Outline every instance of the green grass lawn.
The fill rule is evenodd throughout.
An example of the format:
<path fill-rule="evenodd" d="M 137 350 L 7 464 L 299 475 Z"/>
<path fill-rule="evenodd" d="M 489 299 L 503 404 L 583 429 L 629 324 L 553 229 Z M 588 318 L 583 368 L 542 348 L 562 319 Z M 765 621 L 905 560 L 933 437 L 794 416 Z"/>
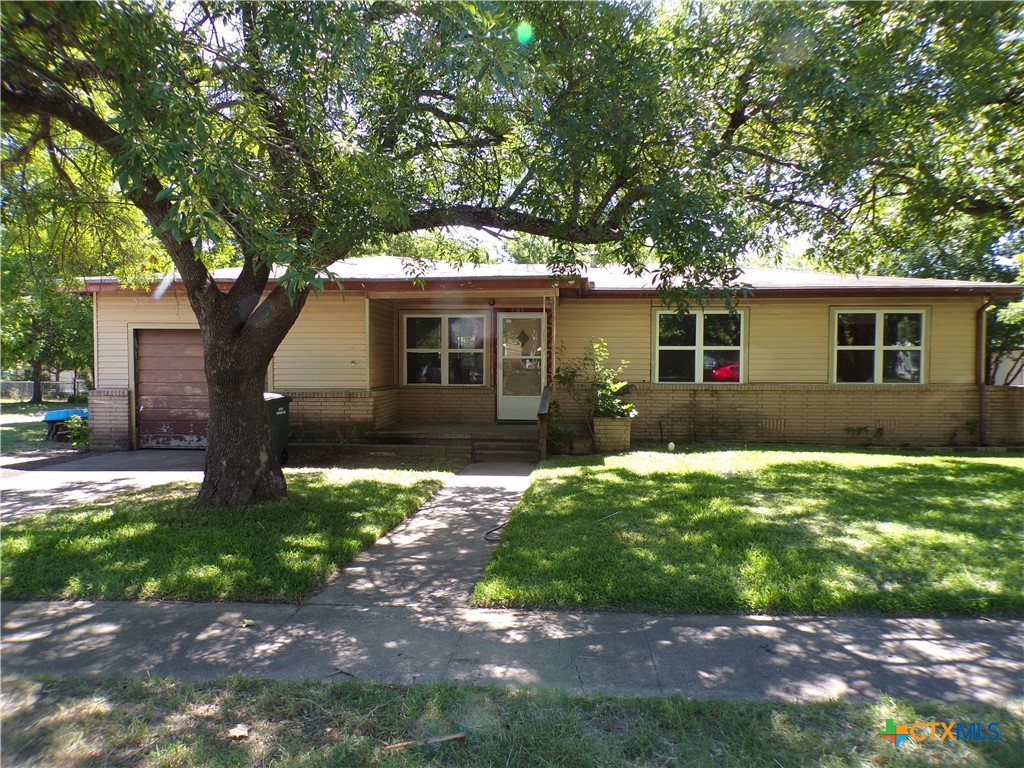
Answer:
<path fill-rule="evenodd" d="M 869 613 L 893 615 L 1020 615 L 1024 610 L 1021 564 L 1024 560 L 1024 457 L 983 454 L 929 455 L 862 451 L 710 450 L 681 454 L 641 452 L 618 456 L 555 460 L 543 465 L 509 521 L 473 597 L 478 605 L 584 607 L 682 612 Z"/>
<path fill-rule="evenodd" d="M 271 765 L 293 768 L 336 766 L 570 766 L 574 768 L 667 767 L 712 768 L 833 768 L 863 766 L 1017 768 L 1023 745 L 1019 712 L 972 704 L 921 704 L 888 699 L 873 703 L 841 701 L 802 705 L 773 702 L 748 703 L 713 700 L 584 697 L 555 692 L 530 692 L 447 684 L 396 686 L 356 682 L 328 684 L 317 682 L 284 683 L 236 677 L 203 684 L 162 679 L 5 679 L 4 684 L 3 732 L 5 764 L 137 766 L 242 766 Z M 888 717 L 906 726 L 916 722 L 998 723 L 999 741 L 906 741 L 898 750 L 879 736 Z M 464 732 L 461 740 L 387 751 L 386 746 Z M 249 725 L 248 738 L 232 741 L 227 732 L 239 722 Z"/>
<path fill-rule="evenodd" d="M 48 401 L 41 404 L 31 404 L 23 402 L 0 402 L 0 450 L 5 454 L 12 454 L 32 452 L 63 453 L 77 451 L 68 443 L 47 441 L 47 425 L 40 420 L 47 411 L 71 408 L 85 408 L 85 404 L 69 404 L 64 401 Z"/>
<path fill-rule="evenodd" d="M 244 510 L 201 507 L 195 501 L 195 484 L 179 484 L 119 495 L 115 498 L 54 511 L 3 526 L 1 547 L 3 563 L 2 588 L 5 598 L 69 598 L 222 600 L 296 602 L 313 591 L 338 567 L 418 508 L 442 484 L 443 472 L 366 469 L 288 470 L 289 496 L 283 501 L 263 504 Z"/>

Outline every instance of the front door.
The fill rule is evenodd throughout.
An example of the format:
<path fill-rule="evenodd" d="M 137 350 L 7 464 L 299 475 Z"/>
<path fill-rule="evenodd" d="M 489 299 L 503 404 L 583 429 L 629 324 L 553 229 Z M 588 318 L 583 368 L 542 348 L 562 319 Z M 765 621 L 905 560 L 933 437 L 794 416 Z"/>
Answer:
<path fill-rule="evenodd" d="M 546 361 L 545 339 L 546 334 L 544 313 L 507 313 L 499 312 L 497 340 L 498 348 L 498 395 L 497 412 L 499 420 L 536 420 L 545 379 Z"/>

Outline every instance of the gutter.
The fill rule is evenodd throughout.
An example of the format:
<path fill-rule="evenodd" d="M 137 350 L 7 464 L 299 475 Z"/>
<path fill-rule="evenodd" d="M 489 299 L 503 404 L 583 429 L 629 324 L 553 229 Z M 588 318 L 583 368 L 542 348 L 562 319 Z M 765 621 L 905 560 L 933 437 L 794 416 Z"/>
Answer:
<path fill-rule="evenodd" d="M 976 365 L 975 375 L 978 392 L 978 446 L 984 446 L 987 442 L 986 373 L 987 361 L 986 336 L 986 310 L 993 304 L 992 295 L 988 294 L 976 314 Z"/>

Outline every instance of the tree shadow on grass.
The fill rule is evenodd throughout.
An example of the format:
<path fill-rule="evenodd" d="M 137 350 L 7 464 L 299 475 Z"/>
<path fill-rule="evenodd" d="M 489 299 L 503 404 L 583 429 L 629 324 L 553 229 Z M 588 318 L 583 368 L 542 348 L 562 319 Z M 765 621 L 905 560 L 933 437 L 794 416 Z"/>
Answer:
<path fill-rule="evenodd" d="M 136 599 L 235 600 L 297 602 L 321 585 L 338 565 L 345 563 L 420 506 L 441 482 L 414 476 L 387 481 L 375 478 L 356 478 L 337 485 L 321 472 L 292 474 L 288 499 L 241 510 L 198 506 L 192 485 L 178 484 L 121 495 L 116 501 L 93 503 L 30 518 L 4 527 L 4 597 Z"/>
<path fill-rule="evenodd" d="M 708 612 L 725 611 L 797 613 L 860 612 L 905 615 L 1019 614 L 1024 611 L 1024 594 L 1019 573 L 1024 470 L 996 463 L 955 458 L 895 460 L 885 465 L 853 466 L 809 458 L 771 463 L 751 471 L 720 475 L 706 470 L 641 473 L 617 466 L 591 465 L 535 483 L 514 516 L 476 594 L 478 601 L 490 604 L 584 606 L 624 609 Z"/>

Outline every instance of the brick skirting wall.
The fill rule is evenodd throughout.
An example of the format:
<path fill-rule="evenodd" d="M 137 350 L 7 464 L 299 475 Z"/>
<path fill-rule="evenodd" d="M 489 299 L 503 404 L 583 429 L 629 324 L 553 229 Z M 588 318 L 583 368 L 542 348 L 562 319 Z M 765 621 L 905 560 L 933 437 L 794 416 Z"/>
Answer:
<path fill-rule="evenodd" d="M 799 443 L 910 445 L 969 445 L 977 443 L 978 393 L 975 386 L 949 385 L 732 385 L 636 384 L 628 398 L 639 412 L 632 425 L 632 441 L 733 441 Z M 988 443 L 992 445 L 1018 445 L 1024 443 L 1024 388 L 987 388 Z"/>
<path fill-rule="evenodd" d="M 886 386 L 858 385 L 732 385 L 636 384 L 629 398 L 639 413 L 632 421 L 632 441 L 694 442 L 708 441 L 901 445 L 971 445 L 977 442 L 977 388 L 967 385 Z M 495 392 L 493 388 L 394 387 L 370 391 L 284 391 L 293 397 L 290 413 L 291 440 L 325 441 L 347 438 L 398 423 L 443 423 L 490 424 L 495 422 Z M 97 389 L 89 394 L 91 445 L 93 450 L 118 450 L 130 447 L 130 401 L 127 389 Z M 989 387 L 986 391 L 989 445 L 1024 445 L 1024 387 Z"/>
<path fill-rule="evenodd" d="M 398 422 L 405 424 L 435 424 L 439 423 L 458 424 L 493 424 L 496 419 L 496 393 L 494 387 L 452 387 L 419 385 L 398 388 Z"/>
<path fill-rule="evenodd" d="M 367 391 L 305 391 L 279 390 L 292 397 L 289 416 L 290 435 L 293 441 L 328 441 L 356 436 L 371 430 L 392 425 L 398 414 L 398 401 L 396 388 Z"/>
<path fill-rule="evenodd" d="M 130 433 L 130 408 L 129 391 L 125 389 L 98 389 L 90 392 L 88 405 L 89 411 L 90 449 L 100 451 L 129 449 L 131 444 Z"/>

